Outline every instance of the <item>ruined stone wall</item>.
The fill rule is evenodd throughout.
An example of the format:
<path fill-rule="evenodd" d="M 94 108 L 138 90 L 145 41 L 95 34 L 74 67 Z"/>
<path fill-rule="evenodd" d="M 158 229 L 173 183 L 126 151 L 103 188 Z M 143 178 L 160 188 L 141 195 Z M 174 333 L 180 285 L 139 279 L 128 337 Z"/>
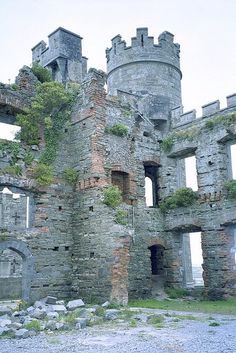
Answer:
<path fill-rule="evenodd" d="M 69 135 L 65 132 L 58 147 L 57 157 L 53 166 L 54 172 L 54 182 L 48 187 L 39 186 L 35 181 L 32 166 L 27 165 L 27 157 L 30 152 L 35 160 L 39 159 L 42 147 L 32 146 L 30 150 L 24 144 L 1 141 L 0 167 L 2 172 L 0 178 L 0 246 L 4 249 L 10 248 L 21 256 L 23 260 L 22 278 L 20 282 L 21 291 L 17 290 L 19 282 L 11 292 L 23 293 L 23 299 L 32 301 L 50 294 L 60 297 L 68 297 L 71 293 L 71 260 L 72 246 L 71 217 L 72 213 L 71 208 L 73 196 L 72 188 L 62 177 L 63 170 L 70 167 L 70 152 Z M 13 175 L 16 166 L 20 167 L 19 175 Z M 4 296 L 5 287 L 1 286 L 1 297 Z M 5 187 L 11 193 L 1 193 Z M 21 195 L 15 199 L 14 194 Z M 27 252 L 23 250 L 25 245 Z M 18 107 L 13 111 L 18 111 Z"/>

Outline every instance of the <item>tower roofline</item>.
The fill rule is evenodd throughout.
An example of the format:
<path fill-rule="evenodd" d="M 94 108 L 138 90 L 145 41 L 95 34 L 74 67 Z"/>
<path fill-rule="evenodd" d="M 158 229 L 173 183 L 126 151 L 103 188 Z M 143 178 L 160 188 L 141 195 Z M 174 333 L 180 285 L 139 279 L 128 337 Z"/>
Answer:
<path fill-rule="evenodd" d="M 75 33 L 63 28 L 64 27 L 58 27 L 58 28 L 48 35 L 48 37 L 52 36 L 54 34 L 59 31 L 59 30 L 69 34 L 77 37 L 81 39 L 82 39 L 84 38 L 79 35 Z"/>

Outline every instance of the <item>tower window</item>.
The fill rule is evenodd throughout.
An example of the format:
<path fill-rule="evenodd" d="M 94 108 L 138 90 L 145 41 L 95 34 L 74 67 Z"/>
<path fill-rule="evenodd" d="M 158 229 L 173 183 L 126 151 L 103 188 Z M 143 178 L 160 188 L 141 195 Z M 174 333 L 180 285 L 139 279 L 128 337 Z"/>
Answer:
<path fill-rule="evenodd" d="M 145 191 L 146 205 L 149 207 L 156 207 L 158 204 L 158 198 L 157 191 L 158 187 L 157 182 L 157 178 L 158 166 L 156 165 L 148 164 L 144 164 L 145 174 Z"/>
<path fill-rule="evenodd" d="M 142 33 L 141 38 L 141 45 L 143 48 L 144 44 L 144 38 Z"/>
<path fill-rule="evenodd" d="M 187 187 L 192 188 L 193 191 L 198 191 L 197 172 L 196 162 L 196 158 L 194 155 L 188 157 L 179 159 L 178 162 L 178 186 L 181 187 Z"/>

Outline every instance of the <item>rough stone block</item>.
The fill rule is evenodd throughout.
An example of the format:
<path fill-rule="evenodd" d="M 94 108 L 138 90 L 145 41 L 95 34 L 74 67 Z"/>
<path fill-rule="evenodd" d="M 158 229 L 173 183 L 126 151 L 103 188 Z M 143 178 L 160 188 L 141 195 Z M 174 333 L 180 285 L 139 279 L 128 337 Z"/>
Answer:
<path fill-rule="evenodd" d="M 85 305 L 82 299 L 76 299 L 78 300 L 73 300 L 68 302 L 67 307 L 68 310 L 71 311 L 76 309 Z"/>
<path fill-rule="evenodd" d="M 23 328 L 18 330 L 15 332 L 15 338 L 20 339 L 24 339 L 29 337 L 30 335 L 30 331 L 26 329 Z"/>

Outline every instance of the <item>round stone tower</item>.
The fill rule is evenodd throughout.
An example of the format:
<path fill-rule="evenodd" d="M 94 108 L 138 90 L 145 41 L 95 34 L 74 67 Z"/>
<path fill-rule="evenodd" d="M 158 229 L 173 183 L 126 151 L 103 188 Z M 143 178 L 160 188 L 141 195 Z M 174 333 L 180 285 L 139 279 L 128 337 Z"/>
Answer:
<path fill-rule="evenodd" d="M 180 46 L 173 42 L 174 36 L 168 32 L 163 32 L 158 39 L 158 44 L 154 44 L 154 37 L 148 37 L 148 28 L 138 28 L 136 37 L 132 38 L 131 46 L 127 47 L 125 41 L 118 35 L 112 39 L 112 47 L 106 51 L 107 58 L 108 88 L 109 95 L 118 95 L 119 91 L 129 93 L 140 96 L 147 95 L 159 96 L 159 102 L 168 105 L 169 109 L 174 108 L 181 105 L 181 75 L 179 58 Z"/>

